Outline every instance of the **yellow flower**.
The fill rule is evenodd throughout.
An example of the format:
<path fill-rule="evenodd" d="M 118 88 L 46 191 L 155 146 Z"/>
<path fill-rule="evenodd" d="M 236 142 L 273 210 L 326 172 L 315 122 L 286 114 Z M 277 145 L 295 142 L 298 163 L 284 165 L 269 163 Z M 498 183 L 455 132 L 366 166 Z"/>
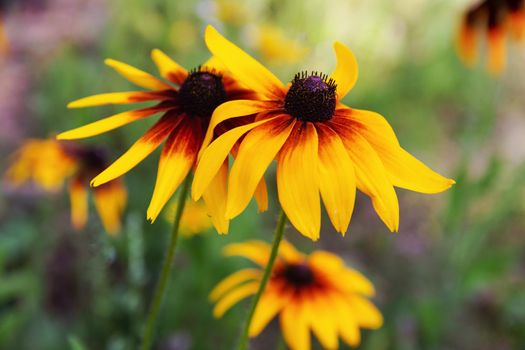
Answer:
<path fill-rule="evenodd" d="M 147 212 L 147 218 L 153 222 L 158 216 L 163 207 L 187 175 L 194 165 L 213 111 L 222 102 L 243 98 L 254 98 L 255 94 L 239 85 L 223 68 L 216 59 L 211 59 L 202 66 L 189 72 L 159 50 L 153 50 L 152 57 L 163 79 L 156 78 L 148 73 L 116 60 L 106 59 L 106 63 L 131 82 L 148 90 L 146 91 L 105 93 L 83 98 L 70 103 L 68 108 L 76 108 L 114 104 L 128 104 L 149 101 L 160 101 L 155 106 L 123 112 L 58 135 L 58 139 L 78 139 L 97 135 L 162 112 L 162 117 L 126 152 L 112 164 L 92 180 L 91 184 L 97 187 L 126 173 L 148 156 L 165 141 L 160 158 L 155 187 Z M 228 170 L 228 162 L 223 162 L 220 169 L 210 181 L 210 186 L 204 192 L 204 200 L 219 232 L 227 232 L 228 222 L 223 215 L 226 190 L 226 177 Z M 256 196 L 263 211 L 266 205 L 266 190 L 265 185 L 262 181 Z M 217 133 L 223 132 L 235 124 L 223 124 Z"/>
<path fill-rule="evenodd" d="M 459 56 L 466 65 L 473 66 L 477 62 L 478 38 L 478 32 L 483 31 L 487 38 L 487 52 L 488 54 L 487 63 L 489 71 L 494 74 L 499 74 L 504 70 L 506 63 L 506 43 L 508 34 L 512 39 L 521 40 L 525 37 L 525 0 L 509 0 L 499 1 L 485 0 L 472 7 L 467 10 L 462 19 L 457 41 L 457 48 Z"/>
<path fill-rule="evenodd" d="M 330 218 L 336 230 L 344 234 L 349 224 L 354 205 L 356 187 L 370 197 L 377 213 L 391 231 L 397 231 L 399 223 L 399 208 L 394 186 L 424 193 L 436 193 L 447 189 L 455 182 L 434 172 L 403 149 L 386 119 L 374 112 L 349 108 L 340 102 L 357 81 L 357 63 L 351 51 L 338 41 L 334 45 L 338 64 L 332 75 L 300 73 L 286 86 L 258 62 L 223 37 L 212 26 L 206 29 L 206 42 L 211 52 L 224 63 L 237 79 L 260 94 L 261 99 L 232 101 L 223 104 L 215 110 L 204 143 L 207 148 L 203 151 L 196 170 L 192 190 L 193 199 L 198 200 L 235 143 L 243 136 L 229 177 L 226 216 L 231 219 L 241 213 L 247 206 L 256 187 L 273 159 L 277 159 L 277 181 L 279 201 L 290 221 L 302 234 L 316 241 L 319 237 L 321 215 L 320 198 L 322 198 Z M 226 120 L 256 114 L 255 122 L 232 129 L 211 142 L 215 126 Z"/>
<path fill-rule="evenodd" d="M 338 349 L 338 337 L 351 346 L 357 346 L 360 342 L 360 328 L 376 329 L 382 326 L 383 316 L 368 299 L 374 295 L 374 288 L 371 282 L 358 271 L 345 266 L 344 261 L 335 255 L 324 251 L 317 251 L 308 256 L 301 254 L 290 244 L 283 240 L 271 276 L 258 304 L 249 331 L 249 336 L 256 337 L 277 314 L 280 318 L 280 324 L 284 339 L 289 347 L 294 350 L 310 350 L 310 329 L 325 349 Z M 228 245 L 225 249 L 225 256 L 242 256 L 256 263 L 260 267 L 240 270 L 227 277 L 216 286 L 210 294 L 210 300 L 216 303 L 213 312 L 215 317 L 220 317 L 235 304 L 256 292 L 270 253 L 270 246 L 260 241 L 251 241 L 244 243 Z"/>
<path fill-rule="evenodd" d="M 188 200 L 185 205 L 180 224 L 180 230 L 181 234 L 187 237 L 193 236 L 205 232 L 212 226 L 212 222 L 204 204 L 200 202 L 196 202 Z M 174 201 L 165 214 L 165 219 L 171 223 L 175 214 L 177 207 L 177 203 Z"/>
<path fill-rule="evenodd" d="M 299 41 L 291 39 L 285 36 L 285 33 L 278 27 L 271 25 L 263 25 L 258 29 L 256 42 L 259 50 L 265 60 L 275 63 L 294 63 L 300 61 L 309 52 Z"/>
<path fill-rule="evenodd" d="M 86 224 L 88 216 L 88 179 L 106 166 L 105 156 L 102 150 L 90 147 L 82 147 L 78 145 L 62 143 L 52 139 L 48 140 L 30 139 L 13 156 L 13 161 L 6 173 L 6 181 L 16 187 L 31 181 L 47 191 L 55 191 L 61 188 L 67 179 L 71 206 L 71 222 L 76 229 L 82 229 Z M 93 193 L 95 206 L 106 231 L 113 234 L 119 232 L 121 227 L 120 219 L 127 200 L 127 192 L 121 180 L 115 180 L 95 189 Z"/>

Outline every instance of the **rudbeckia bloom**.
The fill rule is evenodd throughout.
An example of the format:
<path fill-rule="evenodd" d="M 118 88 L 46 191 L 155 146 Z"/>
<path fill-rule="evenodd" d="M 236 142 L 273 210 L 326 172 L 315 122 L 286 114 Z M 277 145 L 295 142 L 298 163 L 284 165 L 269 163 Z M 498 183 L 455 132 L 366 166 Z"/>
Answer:
<path fill-rule="evenodd" d="M 67 179 L 71 206 L 71 220 L 74 227 L 79 230 L 85 227 L 88 217 L 88 195 L 89 179 L 95 174 L 101 171 L 106 165 L 105 154 L 103 150 L 96 148 L 49 140 L 32 139 L 27 141 L 13 156 L 13 161 L 6 173 L 6 181 L 16 187 L 31 181 L 45 190 L 51 192 L 60 189 Z M 94 189 L 94 203 L 106 231 L 110 233 L 116 233 L 120 231 L 121 224 L 120 219 L 127 200 L 127 192 L 121 180 L 115 180 Z"/>
<path fill-rule="evenodd" d="M 279 249 L 278 256 L 268 283 L 257 306 L 249 331 L 251 337 L 257 336 L 275 316 L 279 315 L 281 329 L 287 345 L 294 350 L 310 350 L 310 329 L 325 349 L 338 349 L 338 337 L 351 346 L 357 346 L 360 342 L 360 328 L 376 329 L 382 326 L 383 320 L 381 313 L 368 299 L 374 295 L 374 288 L 371 282 L 359 272 L 346 266 L 342 259 L 328 252 L 316 251 L 308 256 L 303 255 L 287 242 L 283 241 Z M 270 254 L 270 246 L 260 240 L 230 245 L 224 249 L 227 256 L 241 256 L 253 261 L 260 268 L 249 268 L 238 271 L 227 277 L 216 286 L 210 294 L 210 299 L 216 303 L 213 312 L 215 317 L 220 317 L 234 305 L 257 291 L 259 283 Z"/>
<path fill-rule="evenodd" d="M 246 208 L 256 187 L 273 159 L 277 159 L 277 181 L 279 201 L 290 221 L 301 233 L 316 241 L 319 237 L 321 216 L 320 201 L 321 197 L 335 229 L 344 235 L 349 224 L 354 205 L 356 187 L 369 196 L 378 215 L 392 231 L 398 231 L 399 209 L 394 186 L 424 193 L 438 193 L 448 188 L 455 182 L 434 172 L 403 149 L 387 121 L 377 113 L 349 108 L 340 102 L 357 81 L 357 63 L 351 51 L 341 43 L 335 43 L 337 66 L 331 76 L 318 73 L 300 73 L 286 86 L 258 62 L 223 37 L 212 26 L 206 29 L 206 42 L 211 52 L 222 61 L 238 80 L 259 93 L 261 99 L 232 101 L 220 105 L 213 114 L 204 144 L 209 146 L 202 152 L 193 182 L 192 193 L 194 199 L 198 199 L 211 181 L 232 147 L 243 136 L 229 177 L 226 218 L 234 218 Z M 223 134 L 210 143 L 215 126 L 226 120 L 255 114 L 255 122 L 235 128 Z"/>
<path fill-rule="evenodd" d="M 491 73 L 498 74 L 504 69 L 506 60 L 506 45 L 507 37 L 517 40 L 523 40 L 525 32 L 525 0 L 485 0 L 468 9 L 463 17 L 458 36 L 458 52 L 460 57 L 467 65 L 471 66 L 475 64 L 477 60 L 478 42 L 478 36 L 479 32 L 484 32 L 487 39 L 487 51 L 488 57 L 487 62 L 488 68 Z"/>
<path fill-rule="evenodd" d="M 187 175 L 194 165 L 213 111 L 218 105 L 229 100 L 253 98 L 257 96 L 253 92 L 242 87 L 219 65 L 217 60 L 211 59 L 204 65 L 189 72 L 159 50 L 153 50 L 151 57 L 158 68 L 163 80 L 124 63 L 110 59 L 105 63 L 132 82 L 148 91 L 106 93 L 83 98 L 70 103 L 68 108 L 76 108 L 114 104 L 130 104 L 140 102 L 159 101 L 156 105 L 124 112 L 60 134 L 58 139 L 76 139 L 89 137 L 109 131 L 162 112 L 162 117 L 126 152 L 112 164 L 92 180 L 92 186 L 99 186 L 126 173 L 149 155 L 165 141 L 160 158 L 155 186 L 147 212 L 147 218 L 153 222 L 158 216 L 163 207 Z M 221 233 L 228 230 L 228 221 L 223 217 L 228 167 L 227 161 L 210 181 L 210 185 L 203 193 L 204 200 L 217 230 Z M 257 196 L 262 211 L 266 208 L 266 189 L 262 183 Z M 216 133 L 224 132 L 233 123 L 223 123 Z"/>

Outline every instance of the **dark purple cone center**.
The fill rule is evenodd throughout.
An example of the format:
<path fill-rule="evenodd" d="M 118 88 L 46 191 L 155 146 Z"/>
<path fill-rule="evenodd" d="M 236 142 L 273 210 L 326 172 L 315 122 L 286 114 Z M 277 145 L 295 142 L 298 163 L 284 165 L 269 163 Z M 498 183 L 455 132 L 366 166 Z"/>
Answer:
<path fill-rule="evenodd" d="M 227 95 L 222 80 L 221 76 L 213 73 L 199 70 L 191 73 L 189 75 L 181 86 L 178 93 L 178 102 L 184 112 L 191 117 L 210 118 L 216 107 L 226 101 Z"/>
<path fill-rule="evenodd" d="M 284 267 L 282 274 L 288 283 L 293 285 L 297 287 L 301 287 L 313 284 L 315 279 L 314 274 L 310 267 L 306 264 L 289 264 Z"/>

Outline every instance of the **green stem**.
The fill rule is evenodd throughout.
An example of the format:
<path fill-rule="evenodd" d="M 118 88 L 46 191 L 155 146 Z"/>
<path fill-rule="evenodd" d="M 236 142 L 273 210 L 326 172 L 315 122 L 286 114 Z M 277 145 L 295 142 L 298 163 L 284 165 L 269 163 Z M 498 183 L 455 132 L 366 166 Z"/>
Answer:
<path fill-rule="evenodd" d="M 249 330 L 257 305 L 266 286 L 272 271 L 277 255 L 279 246 L 283 237 L 285 224 L 287 219 L 283 210 L 281 212 L 275 232 L 274 239 L 269 259 L 267 264 L 257 292 L 253 298 L 248 316 L 241 335 L 238 350 L 246 350 L 248 345 L 249 335 Z"/>
<path fill-rule="evenodd" d="M 150 349 L 156 324 L 161 306 L 164 298 L 170 277 L 171 271 L 173 264 L 180 224 L 185 205 L 188 192 L 191 181 L 188 175 L 182 184 L 182 188 L 179 197 L 171 233 L 169 245 L 165 255 L 160 275 L 154 294 L 148 313 L 146 324 L 140 349 L 142 350 L 146 350 Z"/>

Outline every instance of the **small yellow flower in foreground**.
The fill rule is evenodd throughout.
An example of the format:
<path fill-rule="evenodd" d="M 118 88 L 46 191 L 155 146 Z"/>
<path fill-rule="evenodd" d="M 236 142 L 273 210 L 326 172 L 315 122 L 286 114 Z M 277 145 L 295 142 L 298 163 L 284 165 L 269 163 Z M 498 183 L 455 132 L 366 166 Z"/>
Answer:
<path fill-rule="evenodd" d="M 457 46 L 459 56 L 468 66 L 472 66 L 477 62 L 478 46 L 478 36 L 481 31 L 487 36 L 487 50 L 488 56 L 487 63 L 489 71 L 494 74 L 499 74 L 504 70 L 506 63 L 506 42 L 508 37 L 518 41 L 525 39 L 525 0 L 503 0 L 499 1 L 489 0 L 484 0 L 468 9 L 464 15 L 458 35 Z"/>
<path fill-rule="evenodd" d="M 215 110 L 203 146 L 207 146 L 203 152 L 196 170 L 191 194 L 195 200 L 200 198 L 234 145 L 241 139 L 229 178 L 226 211 L 227 218 L 232 218 L 244 211 L 271 161 L 277 159 L 277 184 L 279 201 L 289 220 L 303 234 L 315 241 L 319 238 L 321 215 L 320 198 L 322 198 L 330 218 L 336 230 L 345 234 L 354 208 L 356 187 L 369 196 L 377 213 L 391 231 L 397 231 L 399 223 L 399 206 L 394 186 L 424 193 L 436 193 L 446 190 L 455 183 L 431 170 L 401 147 L 393 130 L 383 116 L 373 112 L 349 108 L 340 102 L 356 83 L 358 72 L 355 57 L 347 47 L 337 41 L 334 46 L 338 64 L 332 75 L 299 73 L 286 86 L 263 66 L 209 26 L 206 31 L 206 42 L 211 52 L 222 61 L 238 80 L 258 93 L 261 98 L 257 100 L 238 100 L 224 103 Z M 224 121 L 248 115 L 255 115 L 255 122 L 232 129 L 212 141 L 213 132 L 216 126 Z"/>
<path fill-rule="evenodd" d="M 159 50 L 153 50 L 151 56 L 163 79 L 159 79 L 145 72 L 124 63 L 110 59 L 104 62 L 133 83 L 149 91 L 121 92 L 100 94 L 80 99 L 70 103 L 68 108 L 78 108 L 111 104 L 126 104 L 159 101 L 155 106 L 123 112 L 69 131 L 59 134 L 57 139 L 78 139 L 98 135 L 162 112 L 162 117 L 126 152 L 112 164 L 92 180 L 92 186 L 97 187 L 126 173 L 152 153 L 165 141 L 160 158 L 155 186 L 146 217 L 153 222 L 158 216 L 161 210 L 194 166 L 214 109 L 223 102 L 243 98 L 255 98 L 255 93 L 238 84 L 227 72 L 217 60 L 212 58 L 202 66 L 189 72 Z M 203 189 L 203 197 L 213 222 L 220 234 L 228 231 L 228 222 L 224 215 L 228 166 L 227 160 L 217 170 L 206 189 Z M 266 186 L 262 181 L 256 194 L 260 210 L 265 210 L 267 205 Z M 224 123 L 215 131 L 219 134 L 240 123 Z"/>
<path fill-rule="evenodd" d="M 304 58 L 308 51 L 298 40 L 293 40 L 287 37 L 283 31 L 279 27 L 267 24 L 260 26 L 257 30 L 256 44 L 259 51 L 265 60 L 275 63 L 294 63 L 299 61 Z"/>
<path fill-rule="evenodd" d="M 30 139 L 13 156 L 13 160 L 6 173 L 6 181 L 16 187 L 31 181 L 47 191 L 58 191 L 67 179 L 71 205 L 71 220 L 74 227 L 79 230 L 85 226 L 88 216 L 88 197 L 89 179 L 95 174 L 101 171 L 107 165 L 103 150 L 91 147 L 84 147 L 70 143 L 65 143 L 53 140 Z M 127 200 L 127 192 L 121 180 L 116 180 L 94 189 L 94 200 L 97 211 L 102 220 L 105 230 L 110 233 L 118 233 L 121 227 L 120 219 Z"/>
<path fill-rule="evenodd" d="M 360 342 L 360 328 L 376 329 L 382 326 L 383 320 L 381 313 L 368 299 L 374 295 L 374 288 L 371 282 L 358 271 L 345 266 L 344 261 L 335 255 L 324 251 L 316 251 L 308 256 L 303 255 L 287 242 L 283 241 L 280 246 L 278 256 L 268 283 L 257 306 L 249 331 L 251 337 L 257 336 L 276 315 L 280 315 L 280 324 L 284 339 L 289 347 L 294 350 L 310 350 L 310 329 L 325 349 L 338 349 L 338 337 L 351 346 L 357 346 Z M 210 294 L 211 301 L 216 302 L 213 312 L 215 317 L 220 317 L 235 304 L 256 292 L 270 253 L 270 245 L 260 241 L 249 242 L 230 245 L 225 248 L 225 256 L 242 256 L 256 263 L 260 267 L 240 270 L 227 277 L 216 286 Z"/>
<path fill-rule="evenodd" d="M 206 232 L 213 225 L 207 211 L 206 206 L 202 203 L 188 200 L 185 205 L 184 211 L 180 223 L 180 231 L 182 235 L 189 237 Z M 176 201 L 173 201 L 172 205 L 165 211 L 164 218 L 170 223 L 172 223 L 177 207 Z"/>

